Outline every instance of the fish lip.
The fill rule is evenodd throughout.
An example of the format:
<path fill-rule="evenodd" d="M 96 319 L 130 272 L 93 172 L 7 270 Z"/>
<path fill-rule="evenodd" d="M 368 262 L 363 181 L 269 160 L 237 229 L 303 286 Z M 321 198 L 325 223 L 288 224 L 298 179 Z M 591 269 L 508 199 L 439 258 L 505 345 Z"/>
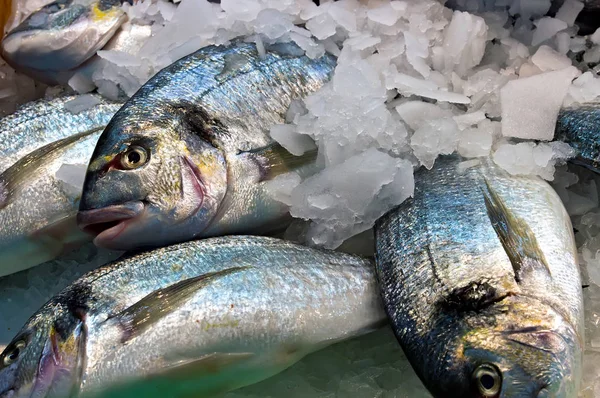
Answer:
<path fill-rule="evenodd" d="M 15 390 L 14 386 L 0 392 L 0 398 L 10 398 L 14 396 L 15 394 Z"/>
<path fill-rule="evenodd" d="M 144 203 L 141 201 L 133 201 L 118 205 L 113 205 L 97 209 L 79 211 L 77 215 L 77 223 L 79 228 L 85 232 L 99 236 L 100 234 L 110 230 L 121 224 L 125 221 L 132 219 L 138 216 L 144 211 L 145 207 Z M 109 223 L 112 222 L 119 222 L 116 226 L 97 233 L 90 227 L 100 224 Z"/>

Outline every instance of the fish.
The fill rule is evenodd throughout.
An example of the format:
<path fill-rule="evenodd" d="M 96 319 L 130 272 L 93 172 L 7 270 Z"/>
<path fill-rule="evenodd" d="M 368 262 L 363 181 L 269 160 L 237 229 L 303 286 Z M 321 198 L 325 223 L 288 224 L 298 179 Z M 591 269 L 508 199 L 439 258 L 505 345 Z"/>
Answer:
<path fill-rule="evenodd" d="M 86 94 L 82 95 L 67 95 L 49 100 L 41 99 L 24 104 L 15 112 L 0 119 L 0 173 L 19 159 L 37 149 L 48 144 L 71 136 L 86 131 L 105 127 L 116 112 L 123 104 L 118 102 L 108 100 L 97 94 Z"/>
<path fill-rule="evenodd" d="M 489 159 L 481 158 L 479 165 L 462 170 L 460 156 L 439 157 L 432 170 L 421 169 L 415 172 L 415 195 L 386 214 L 375 225 L 376 253 L 376 270 L 385 308 L 396 336 L 409 361 L 424 384 L 434 397 L 577 397 L 581 381 L 584 334 L 582 288 L 577 259 L 577 252 L 570 219 L 558 195 L 546 182 L 537 177 L 510 176 Z"/>
<path fill-rule="evenodd" d="M 70 71 L 80 66 L 95 55 L 97 51 L 103 48 L 127 20 L 127 16 L 121 6 L 122 0 L 56 0 L 42 7 L 27 17 L 17 26 L 8 32 L 0 44 L 0 54 L 8 64 L 17 70 L 49 84 L 58 83 L 49 76 L 60 71 Z"/>
<path fill-rule="evenodd" d="M 576 155 L 568 161 L 574 164 L 587 168 L 597 173 L 600 173 L 600 104 L 590 103 L 579 105 L 574 105 L 562 108 L 559 113 L 557 120 L 554 139 L 558 141 L 562 141 L 567 143 L 576 151 Z"/>
<path fill-rule="evenodd" d="M 318 170 L 316 149 L 294 157 L 270 137 L 269 130 L 275 124 L 282 123 L 291 101 L 302 98 L 318 89 L 330 79 L 336 63 L 335 57 L 327 54 L 317 59 L 309 59 L 300 48 L 291 43 L 267 46 L 265 55 L 259 54 L 255 44 L 236 41 L 228 46 L 209 46 L 179 60 L 159 72 L 137 91 L 114 116 L 104 131 L 89 164 L 80 205 L 78 221 L 81 228 L 96 235 L 94 242 L 97 246 L 117 250 L 134 250 L 176 243 L 194 238 L 243 233 L 260 235 L 285 226 L 289 216 L 287 207 L 271 198 L 266 189 L 267 182 L 278 175 L 291 171 L 307 177 Z"/>
<path fill-rule="evenodd" d="M 105 125 L 120 105 L 104 101 L 78 114 L 72 114 L 64 109 L 65 99 L 50 101 L 39 101 L 25 107 L 15 114 L 0 120 L 0 126 L 11 128 L 0 129 L 0 277 L 41 264 L 92 240 L 92 236 L 77 228 L 76 219 L 87 164 Z M 41 114 L 33 113 L 37 109 Z"/>
<path fill-rule="evenodd" d="M 309 353 L 337 342 L 376 330 L 386 324 L 386 318 L 378 291 L 372 262 L 357 256 L 310 248 L 274 238 L 251 236 L 228 236 L 188 242 L 132 255 L 88 273 L 58 294 L 33 315 L 0 356 L 0 398 L 65 396 L 100 397 L 158 396 L 166 398 L 188 396 L 201 397 L 210 396 L 260 381 L 282 371 Z"/>

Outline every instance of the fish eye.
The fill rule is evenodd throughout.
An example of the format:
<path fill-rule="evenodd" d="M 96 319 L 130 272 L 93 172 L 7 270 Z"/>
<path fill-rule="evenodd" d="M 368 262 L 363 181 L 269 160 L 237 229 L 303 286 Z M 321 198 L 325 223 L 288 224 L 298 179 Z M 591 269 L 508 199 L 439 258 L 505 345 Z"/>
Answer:
<path fill-rule="evenodd" d="M 10 349 L 5 352 L 3 358 L 3 363 L 5 366 L 9 366 L 19 359 L 20 354 L 21 356 L 22 351 L 26 346 L 26 342 L 22 340 L 16 342 L 14 346 Z"/>
<path fill-rule="evenodd" d="M 127 170 L 130 170 L 138 168 L 142 166 L 147 162 L 148 158 L 148 152 L 143 148 L 139 146 L 133 146 L 128 149 L 122 154 L 120 163 L 122 167 Z"/>
<path fill-rule="evenodd" d="M 500 392 L 502 383 L 502 379 L 500 371 L 496 366 L 489 364 L 484 364 L 477 367 L 473 373 L 472 378 L 477 390 L 482 397 L 489 398 L 498 396 Z"/>

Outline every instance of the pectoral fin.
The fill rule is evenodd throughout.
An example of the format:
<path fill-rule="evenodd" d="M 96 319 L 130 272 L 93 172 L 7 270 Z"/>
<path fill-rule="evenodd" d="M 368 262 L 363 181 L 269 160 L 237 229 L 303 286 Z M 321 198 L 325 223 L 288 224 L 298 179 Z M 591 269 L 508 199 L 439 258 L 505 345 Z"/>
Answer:
<path fill-rule="evenodd" d="M 521 282 L 526 271 L 532 269 L 537 269 L 550 275 L 550 271 L 543 253 L 539 247 L 536 237 L 526 222 L 518 217 L 510 211 L 502 199 L 490 185 L 486 179 L 484 188 L 482 188 L 483 194 L 488 216 L 495 231 L 512 265 L 517 283 Z"/>
<path fill-rule="evenodd" d="M 26 155 L 0 174 L 0 210 L 11 203 L 13 196 L 19 192 L 31 176 L 35 174 L 43 164 L 48 164 L 59 150 L 64 148 L 94 133 L 101 131 L 103 128 L 96 128 L 50 143 Z"/>
<path fill-rule="evenodd" d="M 109 319 L 118 318 L 124 329 L 123 343 L 135 337 L 141 333 L 154 323 L 158 321 L 184 303 L 196 292 L 211 283 L 225 276 L 248 269 L 248 265 L 241 267 L 234 267 L 219 271 L 205 274 L 192 278 L 181 281 L 169 286 L 155 291 L 149 294 L 133 305 L 116 315 L 110 317 Z"/>
<path fill-rule="evenodd" d="M 303 155 L 297 156 L 293 155 L 280 145 L 275 143 L 268 146 L 251 151 L 241 153 L 241 155 L 247 155 L 251 157 L 255 163 L 259 165 L 261 172 L 261 177 L 260 181 L 265 181 L 270 180 L 279 175 L 284 174 L 315 162 L 317 157 L 317 151 L 316 149 L 305 152 Z"/>

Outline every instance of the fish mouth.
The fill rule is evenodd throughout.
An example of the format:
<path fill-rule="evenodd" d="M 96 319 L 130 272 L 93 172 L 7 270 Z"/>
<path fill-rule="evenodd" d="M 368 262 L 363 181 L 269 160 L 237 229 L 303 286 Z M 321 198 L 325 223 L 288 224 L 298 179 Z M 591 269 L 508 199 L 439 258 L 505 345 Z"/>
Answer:
<path fill-rule="evenodd" d="M 15 393 L 14 387 L 13 389 L 12 387 L 0 393 L 0 398 L 10 398 L 14 397 Z"/>
<path fill-rule="evenodd" d="M 138 201 L 118 205 L 114 205 L 92 210 L 80 211 L 77 216 L 77 221 L 79 228 L 85 232 L 95 236 L 94 242 L 97 246 L 104 247 L 109 242 L 117 238 L 133 220 L 142 214 L 145 208 L 143 202 Z"/>

